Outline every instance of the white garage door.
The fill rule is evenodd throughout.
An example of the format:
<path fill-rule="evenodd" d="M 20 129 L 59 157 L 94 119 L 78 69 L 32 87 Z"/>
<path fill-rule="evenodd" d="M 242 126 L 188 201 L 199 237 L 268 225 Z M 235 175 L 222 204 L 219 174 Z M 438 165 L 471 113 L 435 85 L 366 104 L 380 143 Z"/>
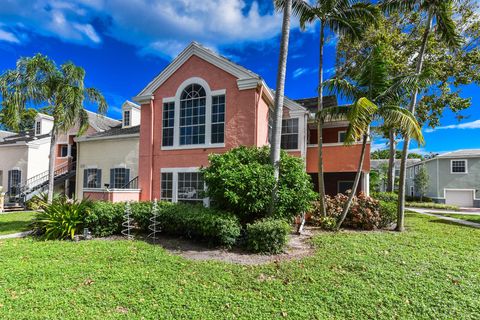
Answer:
<path fill-rule="evenodd" d="M 455 205 L 461 207 L 473 207 L 473 191 L 471 190 L 445 190 L 445 194 L 446 202 L 447 205 Z"/>

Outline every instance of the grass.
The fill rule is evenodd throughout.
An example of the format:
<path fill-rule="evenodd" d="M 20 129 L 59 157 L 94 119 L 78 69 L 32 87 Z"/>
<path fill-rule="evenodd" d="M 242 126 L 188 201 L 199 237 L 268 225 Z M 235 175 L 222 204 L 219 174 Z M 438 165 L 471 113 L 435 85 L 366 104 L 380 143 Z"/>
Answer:
<path fill-rule="evenodd" d="M 447 214 L 433 213 L 435 214 L 450 217 L 463 220 L 470 221 L 476 223 L 480 223 L 480 215 L 471 215 L 453 214 Z"/>
<path fill-rule="evenodd" d="M 315 237 L 316 255 L 299 261 L 283 262 L 260 266 L 244 266 L 215 262 L 190 261 L 171 254 L 159 247 L 138 241 L 106 241 L 98 240 L 83 242 L 50 241 L 46 242 L 29 239 L 15 239 L 0 241 L 0 271 L 0 319 L 79 319 L 270 319 L 284 317 L 294 319 L 363 319 L 367 318 L 390 319 L 477 319 L 480 312 L 480 271 L 479 230 L 445 222 L 433 217 L 407 214 L 407 232 L 356 232 L 324 233 Z"/>
<path fill-rule="evenodd" d="M 16 212 L 10 213 L 0 214 L 0 235 L 10 234 L 29 230 L 29 225 L 31 221 L 35 214 L 35 212 L 31 211 L 26 211 L 22 212 Z"/>
<path fill-rule="evenodd" d="M 430 202 L 406 202 L 406 206 L 409 207 L 422 208 L 431 209 L 446 210 L 455 211 L 459 211 L 459 207 L 457 206 L 442 204 Z"/>

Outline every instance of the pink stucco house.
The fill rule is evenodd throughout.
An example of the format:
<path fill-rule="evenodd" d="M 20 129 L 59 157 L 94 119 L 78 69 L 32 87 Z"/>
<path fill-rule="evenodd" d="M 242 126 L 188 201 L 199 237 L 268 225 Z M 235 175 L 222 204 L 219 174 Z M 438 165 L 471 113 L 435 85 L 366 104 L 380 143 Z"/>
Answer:
<path fill-rule="evenodd" d="M 259 75 L 236 64 L 196 43 L 192 43 L 180 54 L 133 99 L 141 105 L 141 119 L 139 131 L 138 168 L 138 187 L 141 191 L 140 200 L 158 199 L 176 201 L 206 201 L 200 197 L 204 184 L 198 168 L 208 165 L 208 154 L 221 153 L 238 146 L 261 146 L 269 144 L 269 112 L 273 107 L 273 93 Z M 313 99 L 285 100 L 282 136 L 282 148 L 295 155 L 304 159 L 306 171 L 315 178 L 317 174 L 317 148 L 314 110 L 317 102 Z M 324 146 L 326 181 L 326 192 L 333 195 L 351 188 L 360 154 L 361 146 L 357 144 L 346 148 L 342 142 L 348 122 L 338 121 L 326 123 L 324 130 Z M 360 189 L 368 192 L 370 163 L 369 158 L 370 146 L 369 144 Z M 326 97 L 325 104 L 336 105 L 335 97 Z"/>

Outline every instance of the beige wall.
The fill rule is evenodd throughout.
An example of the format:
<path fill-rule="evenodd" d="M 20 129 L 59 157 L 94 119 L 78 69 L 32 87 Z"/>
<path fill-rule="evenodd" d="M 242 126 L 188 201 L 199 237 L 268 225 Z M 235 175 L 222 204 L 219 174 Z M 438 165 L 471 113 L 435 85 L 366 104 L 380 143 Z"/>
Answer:
<path fill-rule="evenodd" d="M 123 167 L 130 169 L 130 180 L 138 176 L 138 159 L 139 137 L 137 137 L 119 138 L 78 142 L 78 151 L 76 184 L 76 196 L 79 200 L 83 198 L 83 188 L 84 170 L 90 168 L 97 168 L 102 170 L 101 186 L 110 181 L 110 168 Z"/>

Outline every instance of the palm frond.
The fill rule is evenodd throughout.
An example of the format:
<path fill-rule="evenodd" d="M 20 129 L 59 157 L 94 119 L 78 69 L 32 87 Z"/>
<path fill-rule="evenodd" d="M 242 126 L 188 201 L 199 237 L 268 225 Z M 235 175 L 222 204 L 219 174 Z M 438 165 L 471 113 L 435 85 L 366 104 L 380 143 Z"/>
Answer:
<path fill-rule="evenodd" d="M 396 106 L 385 106 L 379 109 L 379 116 L 383 119 L 384 123 L 387 127 L 396 128 L 405 135 L 410 137 L 417 141 L 420 145 L 424 145 L 425 143 L 421 128 L 418 122 L 412 113 L 406 109 Z"/>
<path fill-rule="evenodd" d="M 351 100 L 359 99 L 364 94 L 353 84 L 345 79 L 333 78 L 328 80 L 324 81 L 323 85 L 329 92 L 335 95 Z"/>
<path fill-rule="evenodd" d="M 388 14 L 398 12 L 404 13 L 413 11 L 418 2 L 417 0 L 383 0 L 380 4 L 380 9 L 384 11 L 384 12 Z"/>
<path fill-rule="evenodd" d="M 462 43 L 462 37 L 458 34 L 455 21 L 453 19 L 453 2 L 448 0 L 444 0 L 439 3 L 434 9 L 435 14 L 437 21 L 437 29 L 441 38 L 448 46 L 452 48 L 456 48 L 460 47 Z"/>

